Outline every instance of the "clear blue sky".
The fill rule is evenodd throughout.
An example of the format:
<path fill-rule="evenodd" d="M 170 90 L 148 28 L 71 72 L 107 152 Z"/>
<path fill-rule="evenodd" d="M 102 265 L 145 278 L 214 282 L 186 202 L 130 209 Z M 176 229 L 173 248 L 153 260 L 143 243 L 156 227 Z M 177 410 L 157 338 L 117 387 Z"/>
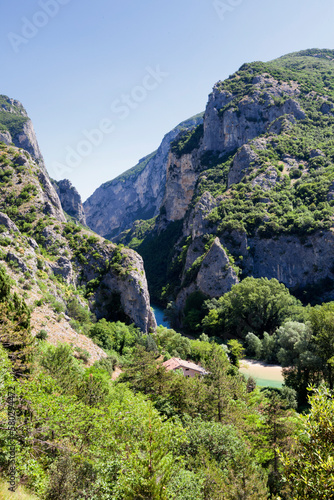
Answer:
<path fill-rule="evenodd" d="M 49 173 L 56 178 L 68 177 L 85 199 L 103 182 L 111 179 L 136 164 L 138 159 L 158 148 L 164 134 L 181 121 L 203 110 L 212 87 L 216 81 L 226 78 L 245 62 L 260 60 L 266 61 L 290 52 L 308 48 L 334 48 L 334 4 L 332 0 L 270 0 L 77 0 L 17 0 L 10 2 L 2 2 L 0 23 L 1 71 L 0 93 L 16 98 L 23 103 L 33 121 Z M 87 139 L 84 135 L 99 127 L 104 131 Z M 68 151 L 79 150 L 81 154 L 75 158 L 66 158 Z M 150 75 L 159 67 L 162 74 L 154 78 Z"/>

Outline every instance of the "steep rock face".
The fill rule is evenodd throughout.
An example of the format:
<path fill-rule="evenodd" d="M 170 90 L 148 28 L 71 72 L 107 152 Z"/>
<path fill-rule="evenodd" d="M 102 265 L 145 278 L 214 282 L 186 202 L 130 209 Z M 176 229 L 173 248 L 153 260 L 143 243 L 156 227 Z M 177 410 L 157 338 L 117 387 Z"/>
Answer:
<path fill-rule="evenodd" d="M 334 270 L 333 266 L 334 256 L 334 235 L 332 231 L 322 233 L 316 233 L 307 237 L 302 241 L 296 236 L 281 236 L 274 241 L 271 239 L 249 238 L 248 243 L 252 250 L 248 255 L 245 264 L 246 273 L 257 277 L 262 277 L 275 278 L 292 290 L 303 289 L 312 286 L 325 280 L 334 280 Z M 330 293 L 330 299 L 333 300 L 334 296 L 334 289 Z"/>
<path fill-rule="evenodd" d="M 303 290 L 324 282 L 331 288 L 327 291 L 323 290 L 325 300 L 334 300 L 334 291 L 333 287 L 334 281 L 334 231 L 318 232 L 302 238 L 292 235 L 282 235 L 274 239 L 270 238 L 249 237 L 244 233 L 236 231 L 222 233 L 219 238 L 220 244 L 236 256 L 242 256 L 242 264 L 243 276 L 252 276 L 256 278 L 266 277 L 270 279 L 274 278 L 283 283 L 293 291 Z M 214 290 L 219 289 L 220 283 L 219 274 L 216 270 L 212 272 L 205 265 L 206 256 L 202 264 L 201 269 L 195 282 L 203 292 L 211 296 L 208 292 L 208 286 Z M 202 237 L 208 232 L 204 226 L 203 231 L 197 231 L 196 236 L 189 248 L 185 268 L 190 267 L 193 263 L 203 252 Z M 201 273 L 201 284 L 198 282 Z"/>
<path fill-rule="evenodd" d="M 176 304 L 179 309 L 184 309 L 189 294 L 199 291 L 210 298 L 217 298 L 231 290 L 232 286 L 240 281 L 238 278 L 235 271 L 231 265 L 228 256 L 219 239 L 216 237 L 201 263 L 195 279 L 192 283 L 181 290 L 176 299 Z M 203 243 L 200 238 L 196 238 L 188 250 L 185 268 L 184 279 L 186 276 L 186 272 L 190 270 L 195 261 L 203 252 Z"/>
<path fill-rule="evenodd" d="M 5 130 L 0 130 L 0 140 L 8 144 L 13 143 L 16 147 L 24 149 L 30 153 L 30 154 L 35 160 L 43 162 L 43 158 L 39 147 L 32 122 L 29 118 L 25 109 L 19 101 L 12 99 L 6 96 L 0 95 L 0 123 Z"/>
<path fill-rule="evenodd" d="M 110 302 L 110 297 L 114 294 L 119 295 L 122 308 L 126 316 L 139 327 L 144 332 L 154 331 L 157 327 L 153 312 L 150 306 L 150 300 L 142 257 L 132 250 L 127 249 L 123 251 L 126 261 L 122 264 L 128 266 L 129 270 L 126 276 L 120 276 L 112 270 L 106 273 L 101 282 L 100 289 L 95 295 L 95 299 L 100 305 L 94 310 L 98 317 L 104 317 L 108 318 L 110 310 L 114 305 Z"/>
<path fill-rule="evenodd" d="M 65 179 L 60 181 L 52 181 L 55 187 L 61 203 L 63 210 L 69 215 L 80 222 L 81 224 L 86 225 L 86 219 L 82 203 L 81 197 L 76 189 L 69 180 Z"/>
<path fill-rule="evenodd" d="M 209 251 L 203 261 L 196 280 L 198 287 L 203 293 L 211 298 L 218 297 L 231 290 L 231 286 L 239 282 L 238 278 L 234 270 L 231 266 L 227 255 L 218 238 L 216 238 L 213 243 Z"/>
<path fill-rule="evenodd" d="M 190 211 L 189 216 L 185 219 L 183 233 L 187 236 L 191 235 L 193 240 L 204 235 L 205 234 L 212 231 L 212 226 L 206 218 L 209 213 L 215 208 L 219 205 L 220 197 L 215 198 L 207 191 L 205 191 L 196 204 L 194 208 Z"/>
<path fill-rule="evenodd" d="M 99 239 L 91 243 L 90 251 L 78 258 L 78 254 L 72 248 L 68 246 L 68 242 L 58 235 L 51 228 L 46 228 L 43 232 L 46 248 L 50 248 L 55 239 L 61 240 L 69 257 L 61 256 L 56 262 L 48 264 L 54 275 L 61 275 L 66 282 L 76 287 L 83 284 L 89 287 L 94 283 L 90 300 L 92 308 L 98 319 L 105 318 L 112 321 L 119 319 L 135 323 L 144 333 L 156 329 L 156 322 L 150 306 L 150 300 L 142 258 L 134 250 L 123 248 L 120 253 L 122 260 L 115 265 L 115 256 L 118 251 L 116 245 L 110 243 L 106 244 L 105 240 Z M 87 237 L 91 237 L 91 233 L 80 231 L 83 235 L 83 242 Z"/>
<path fill-rule="evenodd" d="M 228 173 L 227 188 L 230 188 L 232 184 L 237 184 L 247 175 L 251 173 L 251 171 L 258 168 L 260 164 L 260 160 L 259 153 L 266 150 L 268 146 L 269 140 L 268 138 L 262 138 L 264 137 L 251 140 L 249 143 L 244 145 L 240 147 L 234 156 L 232 165 Z"/>
<path fill-rule="evenodd" d="M 43 168 L 38 171 L 38 177 L 40 185 L 42 189 L 42 193 L 41 193 L 44 203 L 44 213 L 49 216 L 54 217 L 61 222 L 65 222 L 66 218 L 63 212 L 59 198 L 54 188 L 46 171 Z"/>
<path fill-rule="evenodd" d="M 234 158 L 233 163 L 228 175 L 228 188 L 233 184 L 239 183 L 243 177 L 249 173 L 251 162 L 255 163 L 258 159 L 257 154 L 253 151 L 249 145 L 243 145 L 237 153 Z"/>
<path fill-rule="evenodd" d="M 4 213 L 0 212 L 0 225 L 4 226 L 5 230 L 6 230 L 9 232 L 19 232 L 19 231 L 17 227 L 9 217 Z"/>
<path fill-rule="evenodd" d="M 61 207 L 60 201 L 56 192 L 50 181 L 49 177 L 45 168 L 44 161 L 38 143 L 32 122 L 29 118 L 25 109 L 19 101 L 10 98 L 6 96 L 0 95 L 0 140 L 7 145 L 13 144 L 21 150 L 16 156 L 14 162 L 15 166 L 20 167 L 28 167 L 29 163 L 33 163 L 39 183 L 33 182 L 39 192 L 38 201 L 43 207 L 44 213 L 62 222 L 66 220 Z"/>
<path fill-rule="evenodd" d="M 0 142 L 4 142 L 6 145 L 10 145 L 12 143 L 12 139 L 11 134 L 7 131 L 0 131 Z"/>
<path fill-rule="evenodd" d="M 29 119 L 23 124 L 22 131 L 18 133 L 12 137 L 14 145 L 18 147 L 24 149 L 29 152 L 34 159 L 43 161 L 43 159 L 37 140 L 34 128 L 31 120 Z"/>
<path fill-rule="evenodd" d="M 182 123 L 165 136 L 159 148 L 156 152 L 141 160 L 138 165 L 124 174 L 98 188 L 84 204 L 84 208 L 88 226 L 99 234 L 110 238 L 118 236 L 124 230 L 130 228 L 133 222 L 138 219 L 150 219 L 158 214 L 165 193 L 166 175 L 168 156 L 171 142 L 177 137 L 181 130 L 187 130 L 192 128 L 203 121 L 201 114 Z"/>
<path fill-rule="evenodd" d="M 251 164 L 257 161 L 258 157 L 252 148 L 264 148 L 265 144 L 257 137 L 270 129 L 272 133 L 280 133 L 288 123 L 293 123 L 306 117 L 297 99 L 292 98 L 301 94 L 297 82 L 279 82 L 271 76 L 264 74 L 253 77 L 252 94 L 241 97 L 226 90 L 222 90 L 219 81 L 210 94 L 204 117 L 204 132 L 199 148 L 178 158 L 175 154 L 170 153 L 167 166 L 166 187 L 166 192 L 163 204 L 166 210 L 167 219 L 174 221 L 183 218 L 187 210 L 195 190 L 196 183 L 202 170 L 201 159 L 205 153 L 215 152 L 222 156 L 241 148 L 237 154 L 228 176 L 228 187 L 238 182 L 249 173 Z M 272 178 L 257 180 L 260 186 L 273 185 L 276 180 Z"/>
<path fill-rule="evenodd" d="M 163 202 L 163 207 L 165 208 L 167 220 L 177 221 L 183 218 L 192 199 L 198 177 L 197 167 L 198 163 L 198 157 L 196 149 L 193 153 L 184 155 L 179 158 L 174 154 L 170 152 L 167 166 L 166 185 L 166 190 Z"/>
<path fill-rule="evenodd" d="M 252 96 L 248 95 L 237 101 L 237 95 L 225 90 L 221 91 L 220 82 L 216 84 L 209 98 L 204 120 L 204 129 L 203 150 L 226 151 L 232 151 L 265 132 L 270 124 L 282 115 L 288 115 L 294 119 L 303 119 L 305 115 L 298 102 L 292 98 L 299 95 L 300 91 L 296 82 L 280 83 L 271 76 L 264 74 L 254 77 Z M 284 103 L 276 105 L 274 100 L 284 97 L 290 96 Z"/>

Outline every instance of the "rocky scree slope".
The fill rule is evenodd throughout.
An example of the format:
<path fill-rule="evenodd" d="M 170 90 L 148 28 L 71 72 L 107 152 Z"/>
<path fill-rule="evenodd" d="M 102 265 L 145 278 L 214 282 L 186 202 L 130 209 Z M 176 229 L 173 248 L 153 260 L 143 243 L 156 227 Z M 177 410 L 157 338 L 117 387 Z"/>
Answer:
<path fill-rule="evenodd" d="M 139 161 L 137 165 L 115 179 L 100 186 L 84 204 L 84 208 L 88 226 L 97 233 L 109 239 L 115 238 L 123 231 L 130 228 L 135 220 L 142 219 L 150 219 L 158 214 L 165 193 L 166 175 L 166 166 L 171 143 L 181 131 L 191 130 L 203 121 L 203 114 L 199 114 L 180 124 L 165 136 L 158 150 Z"/>
<path fill-rule="evenodd" d="M 312 49 L 288 55 L 268 63 L 257 62 L 243 65 L 236 73 L 223 82 L 218 82 L 209 97 L 203 123 L 190 133 L 182 134 L 172 143 L 167 162 L 166 189 L 159 216 L 149 221 L 135 223 L 132 230 L 124 233 L 120 240 L 136 249 L 144 258 L 150 289 L 154 299 L 165 305 L 172 300 L 181 312 L 189 297 L 198 292 L 203 299 L 218 297 L 230 289 L 232 285 L 247 276 L 276 278 L 304 301 L 316 302 L 334 299 L 334 236 L 333 232 L 334 194 L 334 51 Z M 161 258 L 155 253 L 163 246 Z"/>
<path fill-rule="evenodd" d="M 46 172 L 41 157 L 35 159 L 27 150 L 10 145 L 2 141 L 0 147 L 0 263 L 5 266 L 15 282 L 16 289 L 34 309 L 32 316 L 35 332 L 41 327 L 49 332 L 54 343 L 71 339 L 72 344 L 86 344 L 91 347 L 92 360 L 105 354 L 87 338 L 79 335 L 71 328 L 67 314 L 68 303 L 74 300 L 94 312 L 98 319 L 103 317 L 112 321 L 121 320 L 130 323 L 134 323 L 145 332 L 155 328 L 156 324 L 151 308 L 142 258 L 133 250 L 120 247 L 103 239 L 78 223 L 68 222 L 57 194 Z M 8 129 L 12 130 L 10 118 L 16 119 L 14 112 L 8 112 L 9 116 L 4 121 Z M 36 138 L 32 137 L 32 143 L 37 143 Z"/>

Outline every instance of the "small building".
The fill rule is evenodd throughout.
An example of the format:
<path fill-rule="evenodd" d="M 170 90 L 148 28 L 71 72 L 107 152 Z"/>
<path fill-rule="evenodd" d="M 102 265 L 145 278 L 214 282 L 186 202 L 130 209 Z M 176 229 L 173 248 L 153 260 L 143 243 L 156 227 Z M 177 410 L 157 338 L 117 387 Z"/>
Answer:
<path fill-rule="evenodd" d="M 192 362 L 186 361 L 179 358 L 173 357 L 163 363 L 167 371 L 182 369 L 184 376 L 189 377 L 193 377 L 197 375 L 203 376 L 209 373 L 204 369 L 204 368 Z"/>

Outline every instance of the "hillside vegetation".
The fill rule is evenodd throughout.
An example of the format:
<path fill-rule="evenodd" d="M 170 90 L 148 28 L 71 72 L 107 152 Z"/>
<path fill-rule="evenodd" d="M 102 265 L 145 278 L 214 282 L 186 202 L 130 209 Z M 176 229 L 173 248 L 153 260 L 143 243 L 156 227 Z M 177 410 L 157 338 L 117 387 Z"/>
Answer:
<path fill-rule="evenodd" d="M 289 55 L 272 62 L 246 64 L 226 81 L 215 84 L 203 121 L 201 115 L 167 137 L 157 153 L 120 178 L 123 200 L 132 181 L 144 180 L 149 166 L 159 179 L 166 179 L 166 190 L 160 189 L 161 205 L 153 219 L 138 221 L 118 237 L 118 245 L 102 238 L 66 215 L 41 161 L 24 149 L 7 144 L 9 127 L 4 120 L 0 159 L 0 467 L 2 483 L 15 485 L 16 494 L 46 500 L 268 500 L 334 500 L 334 301 L 333 230 L 334 190 L 334 149 L 332 140 L 334 91 L 334 51 L 311 50 Z M 283 365 L 284 383 L 281 389 L 261 388 L 238 372 L 243 356 Z M 162 363 L 173 357 L 191 360 L 205 369 L 205 376 L 187 377 L 180 371 L 167 371 Z M 163 306 L 174 329 L 156 325 L 150 306 L 143 263 L 135 249 L 143 256 L 152 297 Z M 11 115 L 19 116 L 22 108 L 15 101 L 4 99 L 13 106 Z M 159 173 L 159 157 L 167 171 Z"/>

